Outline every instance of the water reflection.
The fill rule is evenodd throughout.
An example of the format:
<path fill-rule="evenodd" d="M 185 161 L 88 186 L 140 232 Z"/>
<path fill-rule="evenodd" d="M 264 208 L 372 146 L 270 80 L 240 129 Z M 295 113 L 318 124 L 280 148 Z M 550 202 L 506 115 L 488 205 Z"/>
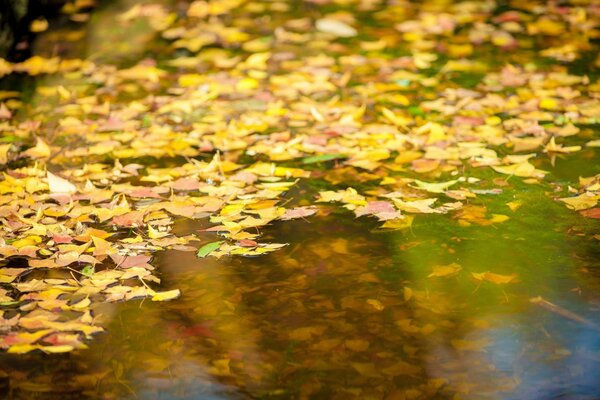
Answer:
<path fill-rule="evenodd" d="M 2 356 L 0 367 L 4 372 L 5 396 L 9 398 L 139 398 L 143 399 L 320 398 L 375 398 L 379 399 L 460 398 L 594 398 L 600 391 L 595 372 L 600 365 L 600 341 L 597 330 L 531 304 L 528 298 L 541 294 L 592 321 L 598 321 L 598 311 L 590 308 L 586 298 L 568 289 L 576 286 L 587 295 L 599 287 L 596 279 L 577 280 L 568 264 L 561 270 L 549 261 L 568 262 L 569 249 L 578 251 L 579 260 L 570 263 L 585 263 L 581 239 L 565 237 L 563 233 L 540 226 L 523 229 L 528 219 L 514 221 L 475 240 L 469 237 L 477 227 L 458 229 L 451 219 L 434 225 L 425 219 L 416 222 L 412 232 L 381 233 L 369 232 L 364 221 L 337 215 L 277 225 L 264 234 L 295 239 L 291 245 L 280 253 L 254 259 L 197 260 L 193 253 L 167 252 L 157 256 L 164 287 L 181 287 L 184 297 L 174 302 L 158 304 L 143 302 L 104 306 L 95 312 L 104 314 L 108 332 L 90 344 L 90 349 L 65 356 L 32 355 L 16 358 Z M 518 272 L 521 282 L 504 285 L 474 282 L 469 276 L 472 271 Z M 435 263 L 460 262 L 464 269 L 457 276 L 440 278 L 427 277 Z M 548 236 L 534 248 L 531 243 L 545 231 Z M 517 229 L 523 236 L 507 237 L 506 233 Z M 179 227 L 183 231 L 197 228 L 192 224 Z M 532 270 L 531 259 L 536 260 L 537 269 Z"/>
<path fill-rule="evenodd" d="M 264 232 L 276 241 L 287 240 L 290 246 L 272 255 L 254 259 L 197 260 L 192 253 L 169 252 L 158 254 L 155 261 L 166 289 L 181 288 L 184 297 L 169 303 L 134 302 L 100 306 L 94 311 L 104 319 L 108 332 L 90 344 L 90 349 L 67 355 L 30 354 L 16 357 L 4 354 L 0 358 L 0 385 L 4 397 L 16 399 L 122 399 L 227 399 L 246 398 L 415 399 L 426 398 L 505 399 L 598 398 L 600 394 L 597 372 L 600 365 L 600 336 L 596 330 L 545 310 L 528 300 L 539 295 L 589 320 L 599 322 L 600 276 L 592 271 L 597 264 L 597 241 L 577 235 L 590 229 L 540 189 L 510 181 L 506 193 L 518 193 L 524 205 L 504 224 L 479 227 L 474 217 L 464 219 L 470 226 L 462 226 L 453 218 L 418 216 L 412 230 L 389 233 L 369 232 L 371 221 L 340 214 L 277 225 Z M 96 14 L 87 48 L 78 52 L 112 57 L 119 63 L 140 59 L 154 35 L 143 30 L 123 48 L 104 48 L 122 40 L 104 40 L 116 27 L 103 21 L 123 10 L 118 8 Z M 567 157 L 556 160 L 554 174 L 567 180 L 599 172 L 595 163 Z M 520 282 L 497 285 L 473 280 L 471 274 L 487 271 L 506 275 L 517 274 Z M 459 263 L 463 269 L 454 276 L 431 278 L 432 266 Z M 498 196 L 493 210 L 509 213 L 500 207 L 514 198 Z M 179 225 L 180 232 L 197 230 L 196 224 Z M 587 160 L 597 159 L 594 149 L 583 152 Z M 123 1 L 125 9 L 139 2 Z M 41 83 L 54 85 L 54 77 Z"/>

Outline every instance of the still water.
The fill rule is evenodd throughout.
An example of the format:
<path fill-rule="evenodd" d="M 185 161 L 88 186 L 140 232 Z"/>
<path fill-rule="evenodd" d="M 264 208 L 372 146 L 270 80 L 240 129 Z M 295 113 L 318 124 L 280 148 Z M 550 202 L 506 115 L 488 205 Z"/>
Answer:
<path fill-rule="evenodd" d="M 379 224 L 335 207 L 323 206 L 318 217 L 270 225 L 263 232 L 263 239 L 290 244 L 278 252 L 257 258 L 197 259 L 193 252 L 164 251 L 156 254 L 153 261 L 165 290 L 180 288 L 183 296 L 171 302 L 134 301 L 103 305 L 93 311 L 106 331 L 89 343 L 89 349 L 64 355 L 24 354 L 0 354 L 0 394 L 11 399 L 331 399 L 600 399 L 600 269 L 596 220 L 582 217 L 554 200 L 550 184 L 527 184 L 516 178 L 505 179 L 499 192 L 491 181 L 499 176 L 483 173 L 479 178 L 490 181 L 489 193 L 478 196 L 465 211 L 449 215 L 418 216 L 410 229 L 391 232 L 377 230 Z M 136 2 L 127 0 L 121 8 L 98 11 L 101 22 L 84 50 L 98 61 L 107 58 L 116 63 L 140 59 L 152 37 L 132 30 L 129 46 L 113 45 L 109 19 Z M 578 177 L 599 174 L 598 151 L 590 147 L 578 153 L 540 162 L 539 168 L 551 171 L 552 180 L 567 185 L 576 183 Z M 303 183 L 286 198 L 302 205 L 330 184 L 317 180 Z M 214 240 L 203 222 L 180 221 L 176 226 L 178 234 L 196 233 L 204 241 Z M 432 277 L 434 266 L 458 264 L 463 268 L 452 276 Z M 481 224 L 486 209 L 510 216 L 506 222 Z M 492 282 L 474 278 L 485 271 L 512 277 L 508 281 Z M 509 201 L 523 204 L 513 211 L 506 205 Z M 51 33 L 39 40 L 52 42 Z"/>
<path fill-rule="evenodd" d="M 127 302 L 97 310 L 107 328 L 86 350 L 67 355 L 1 356 L 5 396 L 18 399 L 115 398 L 164 399 L 305 398 L 376 398 L 405 399 L 418 398 L 591 399 L 599 397 L 600 337 L 600 283 L 596 240 L 583 235 L 594 227 L 546 197 L 540 187 L 519 190 L 523 205 L 508 222 L 490 227 L 460 227 L 450 218 L 422 218 L 407 232 L 381 233 L 365 219 L 357 219 L 333 209 L 330 215 L 271 226 L 265 234 L 277 240 L 284 238 L 291 244 L 280 252 L 258 258 L 196 259 L 193 253 L 169 251 L 157 254 L 155 261 L 166 289 L 181 288 L 183 296 L 169 303 Z M 485 271 L 519 276 L 516 281 L 504 284 L 475 281 L 470 274 Z M 431 265 L 458 263 L 464 268 L 455 278 L 430 278 Z M 202 226 L 183 221 L 178 228 L 181 233 L 196 231 Z M 530 301 L 539 296 L 557 306 Z M 489 201 L 502 203 L 502 193 Z"/>

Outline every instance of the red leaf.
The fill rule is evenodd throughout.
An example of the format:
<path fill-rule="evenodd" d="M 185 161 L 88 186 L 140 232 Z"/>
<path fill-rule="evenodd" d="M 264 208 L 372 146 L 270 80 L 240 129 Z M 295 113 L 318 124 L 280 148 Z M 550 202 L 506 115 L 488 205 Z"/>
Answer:
<path fill-rule="evenodd" d="M 600 208 L 596 207 L 598 208 L 593 208 L 586 210 L 580 212 L 581 215 L 588 218 L 600 219 Z"/>

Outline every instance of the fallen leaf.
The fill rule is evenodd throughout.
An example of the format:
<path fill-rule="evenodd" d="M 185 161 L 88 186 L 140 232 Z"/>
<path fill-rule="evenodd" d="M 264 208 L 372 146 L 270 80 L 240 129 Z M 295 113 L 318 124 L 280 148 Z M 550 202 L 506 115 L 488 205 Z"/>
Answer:
<path fill-rule="evenodd" d="M 47 177 L 50 193 L 61 193 L 72 194 L 78 191 L 77 190 L 76 186 L 64 179 L 55 175 L 48 171 L 47 173 Z"/>
<path fill-rule="evenodd" d="M 198 258 L 203 258 L 207 256 L 211 253 L 220 248 L 224 241 L 216 241 L 214 242 L 208 243 L 199 248 L 199 249 L 196 254 Z"/>
<path fill-rule="evenodd" d="M 479 281 L 486 281 L 491 282 L 497 284 L 503 284 L 512 283 L 516 281 L 518 277 L 518 274 L 504 275 L 498 274 L 487 271 L 479 273 L 472 272 L 473 278 Z"/>
<path fill-rule="evenodd" d="M 356 36 L 358 32 L 354 28 L 347 24 L 339 20 L 331 18 L 323 18 L 316 21 L 316 27 L 319 31 L 332 34 L 339 37 L 344 37 L 344 38 Z"/>
<path fill-rule="evenodd" d="M 432 272 L 428 276 L 429 278 L 434 277 L 447 277 L 452 276 L 458 273 L 462 268 L 458 263 L 452 263 L 447 265 L 437 265 L 432 267 Z"/>

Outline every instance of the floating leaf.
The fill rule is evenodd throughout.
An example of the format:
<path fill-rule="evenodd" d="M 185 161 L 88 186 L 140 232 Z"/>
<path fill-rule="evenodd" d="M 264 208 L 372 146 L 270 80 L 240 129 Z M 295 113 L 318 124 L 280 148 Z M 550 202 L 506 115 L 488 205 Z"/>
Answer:
<path fill-rule="evenodd" d="M 311 164 L 322 162 L 324 162 L 345 158 L 346 156 L 342 154 L 320 154 L 322 155 L 318 155 L 306 157 L 302 159 L 302 163 L 306 165 Z"/>
<path fill-rule="evenodd" d="M 445 182 L 434 183 L 430 183 L 418 180 L 414 180 L 414 182 L 418 188 L 423 189 L 429 192 L 434 193 L 443 193 L 444 191 L 458 182 L 458 180 L 453 180 Z"/>
<path fill-rule="evenodd" d="M 166 301 L 171 300 L 177 298 L 181 295 L 181 293 L 179 289 L 175 289 L 173 290 L 161 292 L 157 292 L 151 297 L 152 301 Z"/>
<path fill-rule="evenodd" d="M 223 241 L 218 241 L 214 242 L 208 243 L 199 248 L 197 252 L 197 257 L 202 258 L 206 257 L 207 256 L 211 253 L 219 248 L 225 242 Z"/>
<path fill-rule="evenodd" d="M 588 209 L 594 207 L 597 203 L 600 196 L 592 193 L 587 192 L 578 196 L 565 198 L 560 198 L 559 200 L 565 203 L 568 208 L 578 211 L 579 210 L 583 210 Z"/>

